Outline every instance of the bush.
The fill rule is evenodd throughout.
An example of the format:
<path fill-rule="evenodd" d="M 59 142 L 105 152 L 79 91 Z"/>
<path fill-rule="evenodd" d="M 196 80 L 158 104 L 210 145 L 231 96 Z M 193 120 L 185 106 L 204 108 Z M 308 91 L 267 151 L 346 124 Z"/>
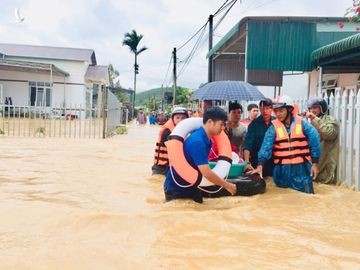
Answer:
<path fill-rule="evenodd" d="M 45 127 L 38 127 L 35 132 L 35 136 L 36 134 L 45 136 Z"/>
<path fill-rule="evenodd" d="M 127 128 L 124 126 L 121 126 L 117 127 L 114 131 L 113 129 L 112 135 L 118 135 L 127 134 Z"/>

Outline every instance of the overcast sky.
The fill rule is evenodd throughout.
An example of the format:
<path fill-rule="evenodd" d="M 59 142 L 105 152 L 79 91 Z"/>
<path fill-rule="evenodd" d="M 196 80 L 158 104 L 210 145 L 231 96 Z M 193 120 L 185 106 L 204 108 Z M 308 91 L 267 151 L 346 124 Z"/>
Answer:
<path fill-rule="evenodd" d="M 1 0 L 0 21 L 0 42 L 95 49 L 98 64 L 109 65 L 111 62 L 120 73 L 120 84 L 126 88 L 133 88 L 133 56 L 122 43 L 124 34 L 134 29 L 145 36 L 139 46 L 148 46 L 148 50 L 139 55 L 140 73 L 138 79 L 138 92 L 163 85 L 171 85 L 171 72 L 165 77 L 172 51 L 174 47 L 179 47 L 192 36 L 226 0 Z M 234 6 L 227 16 L 215 31 L 214 44 L 224 36 L 232 26 L 245 16 L 343 16 L 347 7 L 352 6 L 352 0 L 243 0 L 239 1 Z M 207 63 L 206 56 L 208 44 L 204 41 L 202 47 L 178 78 L 178 85 L 195 89 L 202 83 L 207 82 Z M 178 52 L 179 70 L 183 67 L 181 61 L 188 55 L 194 44 L 195 40 Z M 21 15 L 26 19 L 21 23 L 15 23 L 14 8 L 20 8 Z M 215 18 L 214 25 L 220 17 L 223 13 Z M 298 87 L 307 87 L 307 85 L 298 85 Z"/>

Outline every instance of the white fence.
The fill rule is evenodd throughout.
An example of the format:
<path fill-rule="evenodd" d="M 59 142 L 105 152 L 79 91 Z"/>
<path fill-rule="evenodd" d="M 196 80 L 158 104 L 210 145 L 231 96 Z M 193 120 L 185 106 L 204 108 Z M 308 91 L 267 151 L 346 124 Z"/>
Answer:
<path fill-rule="evenodd" d="M 97 108 L 84 108 L 80 106 L 74 105 L 64 107 L 56 105 L 52 107 L 34 106 L 28 106 L 8 105 L 2 104 L 0 107 L 0 135 L 16 137 L 48 137 L 71 138 L 102 138 L 103 130 L 103 121 L 100 110 Z"/>
<path fill-rule="evenodd" d="M 24 106 L 4 104 L 0 104 L 0 136 L 25 137 L 46 137 L 69 138 L 104 138 L 112 135 L 112 131 L 120 125 L 126 125 L 128 122 L 128 112 L 127 108 L 117 101 L 116 97 L 109 91 L 107 98 L 107 107 L 96 107 L 90 108 L 77 105 L 61 106 L 56 104 L 53 106 Z"/>
<path fill-rule="evenodd" d="M 336 118 L 339 122 L 340 126 L 340 143 L 339 160 L 337 172 L 337 177 L 338 181 L 343 182 L 349 187 L 355 187 L 356 190 L 360 190 L 360 90 L 358 93 L 355 87 L 352 89 L 347 89 L 341 92 L 341 89 L 337 89 L 335 96 L 332 94 L 328 97 L 324 97 L 328 99 L 329 107 L 329 114 Z M 305 111 L 307 98 L 296 99 L 295 101 L 299 106 L 299 111 Z"/>

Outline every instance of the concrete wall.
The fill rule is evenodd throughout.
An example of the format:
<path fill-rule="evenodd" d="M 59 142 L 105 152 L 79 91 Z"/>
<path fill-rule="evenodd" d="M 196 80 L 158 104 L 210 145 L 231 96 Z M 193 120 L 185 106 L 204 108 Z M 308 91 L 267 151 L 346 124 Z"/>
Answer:
<path fill-rule="evenodd" d="M 343 74 L 338 74 L 337 86 L 336 87 L 346 88 L 350 86 L 354 86 L 357 85 L 357 79 L 359 75 L 359 73 L 345 73 Z M 317 93 L 318 73 L 320 72 L 313 70 L 310 74 L 310 96 L 315 96 Z M 330 74 L 333 75 L 337 75 L 335 74 Z"/>
<path fill-rule="evenodd" d="M 64 93 L 66 106 L 73 104 L 76 104 L 85 107 L 85 75 L 88 65 L 86 62 L 54 60 L 39 59 L 13 58 L 13 60 L 17 60 L 47 63 L 51 63 L 71 75 L 67 77 L 53 75 L 52 79 L 53 83 L 52 96 L 52 105 L 63 105 L 64 99 Z M 50 74 L 42 74 L 19 71 L 0 70 L 0 82 L 3 86 L 3 100 L 6 97 L 11 97 L 14 105 L 29 105 L 30 99 L 29 81 L 40 82 L 51 82 Z"/>

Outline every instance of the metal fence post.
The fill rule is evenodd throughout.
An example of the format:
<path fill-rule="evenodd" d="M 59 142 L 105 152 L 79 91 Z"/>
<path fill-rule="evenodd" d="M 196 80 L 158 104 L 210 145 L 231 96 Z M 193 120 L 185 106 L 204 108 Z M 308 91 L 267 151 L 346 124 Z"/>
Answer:
<path fill-rule="evenodd" d="M 348 170 L 347 183 L 348 187 L 351 187 L 352 183 L 353 175 L 353 132 L 350 131 L 348 135 L 348 141 L 349 139 L 348 148 Z M 348 124 L 349 128 L 353 127 L 354 123 L 354 94 L 353 90 L 350 90 L 348 106 Z"/>
<path fill-rule="evenodd" d="M 103 94 L 102 101 L 102 113 L 103 121 L 102 134 L 102 138 L 105 139 L 106 137 L 106 122 L 107 116 L 106 112 L 107 102 L 107 91 L 110 91 L 104 86 L 106 85 L 102 85 Z"/>
<path fill-rule="evenodd" d="M 347 111 L 346 105 L 347 97 L 347 91 L 344 91 L 342 95 L 341 102 L 341 130 L 340 134 L 341 148 L 341 166 L 340 177 L 343 182 L 346 178 L 346 143 L 347 131 L 346 133 L 347 125 L 346 117 Z"/>

